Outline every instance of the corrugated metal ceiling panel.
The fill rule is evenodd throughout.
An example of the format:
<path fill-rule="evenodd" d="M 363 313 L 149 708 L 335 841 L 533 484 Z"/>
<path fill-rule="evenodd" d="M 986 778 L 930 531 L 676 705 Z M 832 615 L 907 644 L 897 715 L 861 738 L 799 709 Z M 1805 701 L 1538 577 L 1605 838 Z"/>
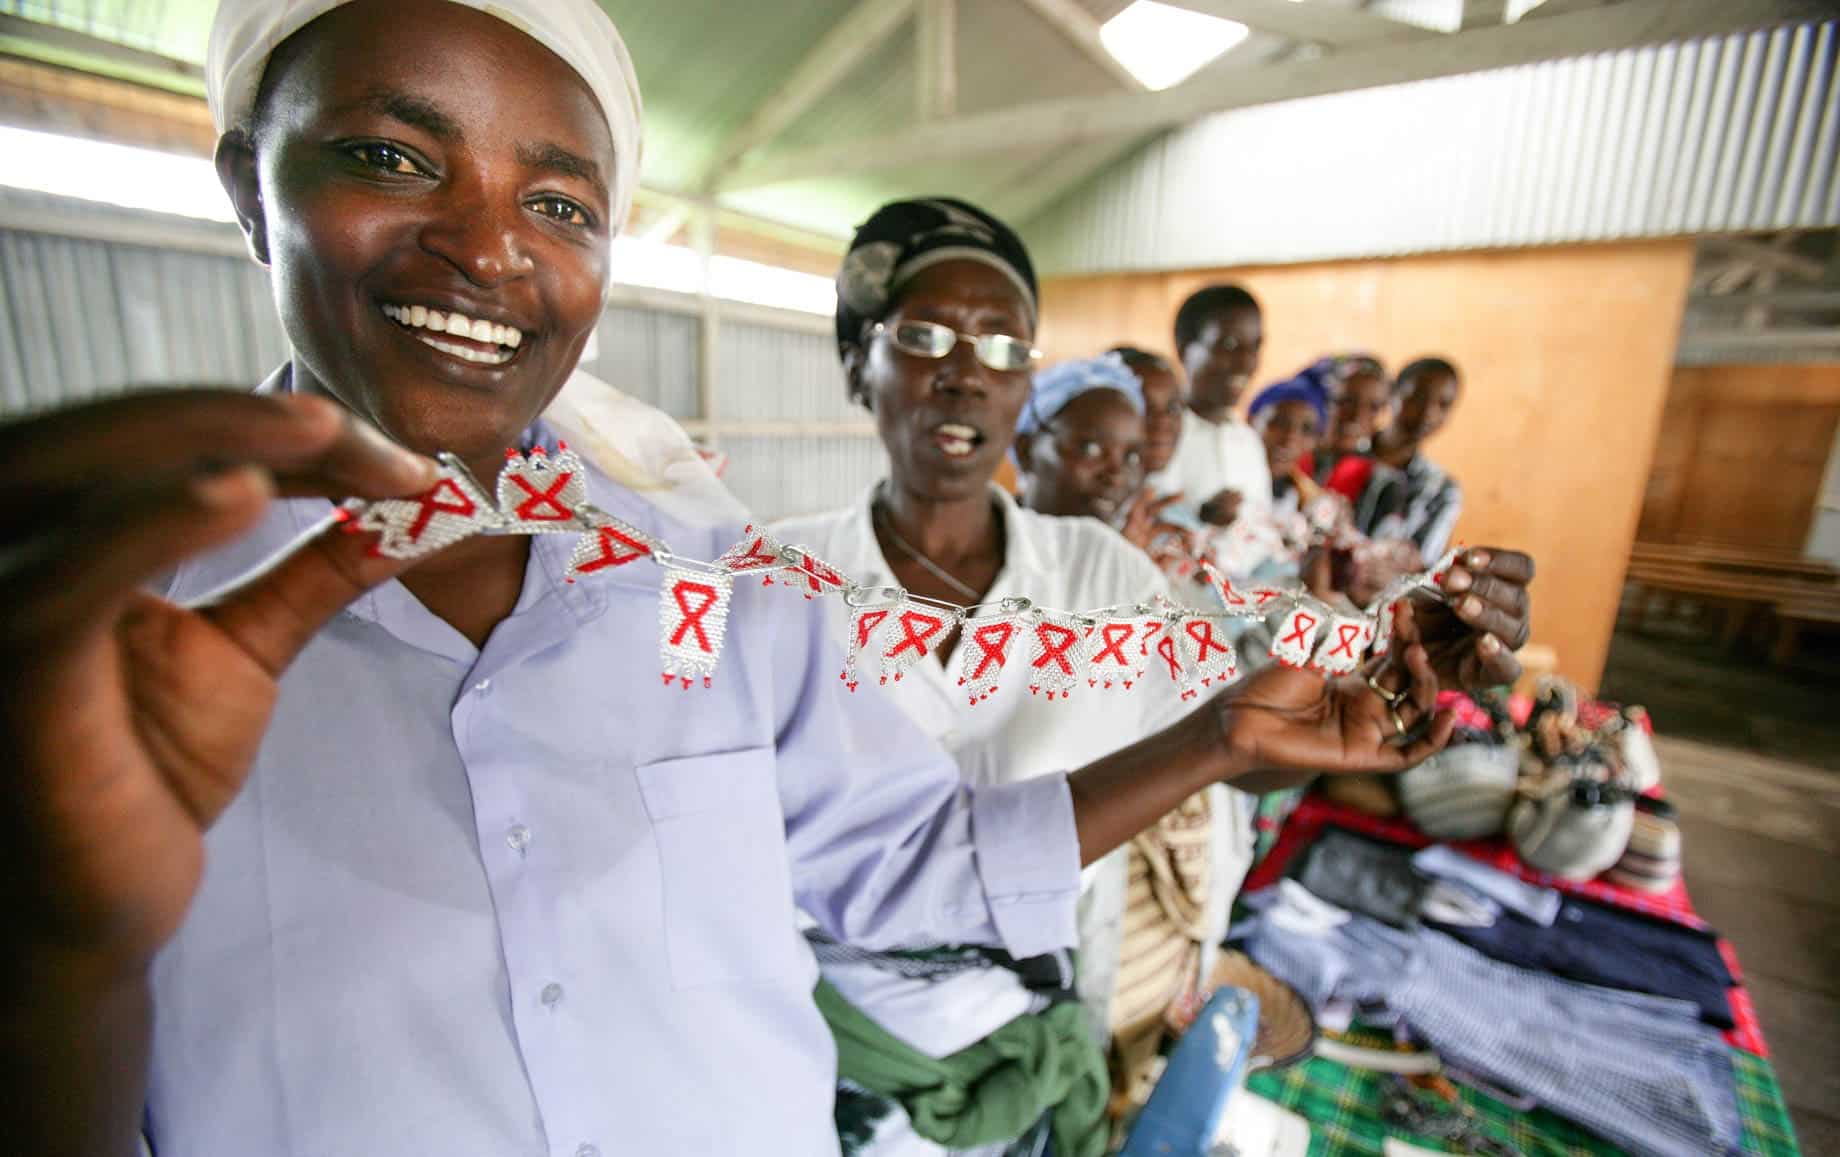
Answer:
<path fill-rule="evenodd" d="M 1679 234 L 1752 231 L 1840 224 L 1840 25 L 1826 23 L 1561 61 L 1223 113 L 1158 140 L 1025 225 L 1041 268 L 1061 273 L 1221 266 Z"/>

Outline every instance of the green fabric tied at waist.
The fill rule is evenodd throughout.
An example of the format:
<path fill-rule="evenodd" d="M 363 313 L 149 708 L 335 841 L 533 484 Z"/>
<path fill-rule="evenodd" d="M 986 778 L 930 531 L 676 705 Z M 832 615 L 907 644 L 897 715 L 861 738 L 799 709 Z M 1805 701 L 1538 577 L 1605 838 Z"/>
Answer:
<path fill-rule="evenodd" d="M 1051 1109 L 1051 1130 L 1059 1157 L 1101 1157 L 1108 1141 L 1107 1105 L 1110 1084 L 1103 1054 L 1091 1036 L 1085 1012 L 1077 1002 L 1062 1002 L 1039 1014 L 1017 1017 L 975 1044 L 944 1058 L 934 1058 L 901 1041 L 847 1000 L 827 982 L 819 980 L 814 997 L 836 1040 L 839 1075 L 902 1105 L 918 1135 L 952 1150 L 1014 1140 Z"/>

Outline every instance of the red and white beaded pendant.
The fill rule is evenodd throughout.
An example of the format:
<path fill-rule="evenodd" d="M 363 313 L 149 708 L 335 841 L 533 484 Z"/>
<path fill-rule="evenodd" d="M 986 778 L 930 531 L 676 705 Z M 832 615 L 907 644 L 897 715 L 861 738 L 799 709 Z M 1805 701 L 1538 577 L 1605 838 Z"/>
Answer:
<path fill-rule="evenodd" d="M 477 534 L 506 527 L 506 521 L 457 460 L 444 460 L 444 467 L 433 487 L 415 498 L 345 504 L 340 513 L 351 530 L 374 532 L 379 536 L 371 548 L 373 554 L 405 561 L 420 558 Z"/>
<path fill-rule="evenodd" d="M 498 477 L 496 488 L 497 505 L 504 520 L 503 529 L 518 533 L 580 533 L 583 528 L 577 513 L 587 500 L 584 469 L 578 455 L 561 442 L 553 460 L 540 444 L 526 453 L 507 449 L 507 460 Z"/>
<path fill-rule="evenodd" d="M 883 637 L 889 640 L 880 657 L 880 683 L 899 682 L 915 664 L 927 658 L 932 652 L 957 626 L 959 614 L 906 598 L 893 612 Z"/>
<path fill-rule="evenodd" d="M 666 562 L 660 589 L 660 648 L 663 664 L 662 677 L 667 685 L 675 679 L 688 689 L 699 677 L 706 688 L 711 684 L 720 659 L 732 597 L 733 579 L 729 574 L 714 570 L 693 569 L 673 562 Z"/>
<path fill-rule="evenodd" d="M 1087 680 L 1090 663 L 1089 635 L 1094 622 L 1070 614 L 1038 610 L 1032 614 L 1024 630 L 1029 640 L 1029 688 L 1032 694 L 1043 694 L 1047 699 L 1064 698 Z"/>
<path fill-rule="evenodd" d="M 1166 615 L 1145 610 L 1131 613 L 1102 613 L 1096 616 L 1089 640 L 1088 687 L 1129 690 L 1142 680 L 1150 663 L 1149 642 L 1167 626 Z"/>
<path fill-rule="evenodd" d="M 1200 690 L 1216 682 L 1227 683 L 1238 676 L 1238 661 L 1236 651 L 1224 636 L 1224 624 L 1211 616 L 1196 615 L 1184 618 L 1180 624 L 1179 640 L 1182 650 L 1187 684 L 1181 691 L 1183 699 L 1194 699 Z"/>
<path fill-rule="evenodd" d="M 1024 630 L 1026 611 L 1011 611 L 988 616 L 972 616 L 966 621 L 964 638 L 960 645 L 961 667 L 958 685 L 964 692 L 971 706 L 986 700 L 997 691 L 1015 642 Z"/>

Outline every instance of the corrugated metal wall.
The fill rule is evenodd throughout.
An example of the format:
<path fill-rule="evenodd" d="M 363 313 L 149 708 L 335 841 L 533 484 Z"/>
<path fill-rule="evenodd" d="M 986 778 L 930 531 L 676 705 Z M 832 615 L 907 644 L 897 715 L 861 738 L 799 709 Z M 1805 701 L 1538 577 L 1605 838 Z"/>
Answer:
<path fill-rule="evenodd" d="M 127 389 L 191 383 L 245 389 L 284 361 L 288 349 L 263 272 L 219 238 L 201 247 L 195 235 L 176 230 L 177 249 L 0 227 L 0 418 Z M 862 433 L 863 414 L 848 407 L 832 342 L 819 326 L 780 328 L 751 318 L 719 321 L 714 380 L 717 421 L 698 426 L 718 435 L 730 461 L 728 478 L 734 491 L 763 519 L 821 510 L 849 502 L 883 470 L 880 444 Z M 697 420 L 701 318 L 692 310 L 610 306 L 597 333 L 598 355 L 583 367 L 680 418 Z M 101 235 L 124 222 L 116 210 L 0 192 L 0 209 L 11 222 L 53 210 L 68 234 L 72 222 L 91 221 Z M 760 421 L 788 424 L 785 429 L 759 431 Z M 722 436 L 726 425 L 740 434 Z"/>
<path fill-rule="evenodd" d="M 1753 231 L 1840 225 L 1840 25 L 1831 22 L 1573 59 L 1227 112 L 1162 137 L 1024 225 L 1039 267 L 1052 274 L 1194 268 L 1700 233 Z"/>

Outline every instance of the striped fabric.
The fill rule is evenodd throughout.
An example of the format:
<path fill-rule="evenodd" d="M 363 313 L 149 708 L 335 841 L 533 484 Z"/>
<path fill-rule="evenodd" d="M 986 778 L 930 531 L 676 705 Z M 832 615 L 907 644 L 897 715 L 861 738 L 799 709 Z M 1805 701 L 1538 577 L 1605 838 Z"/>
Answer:
<path fill-rule="evenodd" d="M 1119 1098 L 1135 1104 L 1149 1066 L 1161 1047 L 1168 1011 L 1196 988 L 1202 946 L 1208 936 L 1206 918 L 1212 870 L 1212 815 L 1206 792 L 1194 795 L 1132 842 L 1129 853 L 1129 877 L 1117 979 L 1111 1004 L 1113 1084 Z"/>
<path fill-rule="evenodd" d="M 1649 892 L 1667 891 L 1677 883 L 1681 869 L 1681 834 L 1670 807 L 1667 814 L 1656 814 L 1639 803 L 1626 849 L 1622 857 L 1606 874 L 1606 879 L 1622 886 Z"/>

